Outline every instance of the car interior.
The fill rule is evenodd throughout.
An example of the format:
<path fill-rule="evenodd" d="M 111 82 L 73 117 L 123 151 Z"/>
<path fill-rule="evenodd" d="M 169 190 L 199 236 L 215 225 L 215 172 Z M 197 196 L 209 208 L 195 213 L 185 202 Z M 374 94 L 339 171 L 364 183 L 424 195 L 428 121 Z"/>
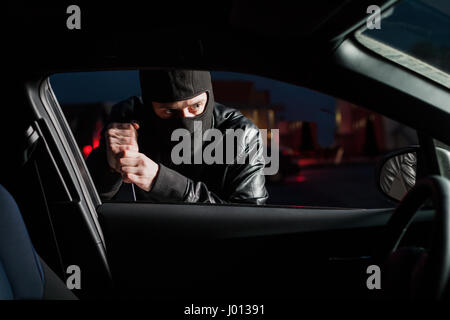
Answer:
<path fill-rule="evenodd" d="M 31 31 L 27 27 L 37 21 L 40 11 L 26 10 L 27 19 L 11 39 L 15 49 L 26 55 L 8 76 L 8 103 L 3 117 L 10 124 L 0 129 L 4 139 L 0 185 L 0 275 L 1 299 L 287 299 L 448 299 L 450 267 L 450 181 L 442 175 L 435 147 L 436 140 L 450 145 L 450 93 L 448 87 L 386 58 L 369 49 L 356 39 L 355 32 L 365 26 L 366 8 L 372 1 L 332 1 L 322 0 L 292 8 L 269 2 L 258 3 L 234 1 L 214 11 L 215 25 L 205 22 L 186 24 L 189 30 L 200 32 L 204 40 L 180 39 L 178 30 L 185 22 L 166 24 L 162 15 L 146 23 L 146 14 L 131 6 L 120 14 L 132 14 L 133 18 L 122 20 L 114 5 L 92 25 L 93 32 L 80 35 L 52 29 L 52 17 Z M 394 200 L 392 208 L 337 208 L 270 205 L 154 203 L 108 202 L 100 199 L 79 148 L 49 80 L 50 75 L 64 72 L 150 69 L 171 68 L 239 72 L 275 79 L 344 99 L 390 118 L 416 130 L 419 144 L 409 151 L 417 152 L 417 182 L 402 200 Z M 381 290 L 368 290 L 366 281 L 369 276 L 367 267 L 378 264 L 383 272 Z M 82 270 L 81 289 L 66 290 L 67 268 L 75 264 Z M 384 13 L 395 7 L 398 1 L 378 1 Z M 42 38 L 32 35 L 45 33 L 57 47 L 42 45 Z M 182 6 L 173 13 L 179 17 L 194 9 Z M 199 14 L 209 15 L 211 8 L 203 6 Z M 112 21 L 118 22 L 110 31 L 103 28 Z M 26 48 L 39 48 L 32 56 Z M 101 10 L 93 8 L 93 15 Z"/>

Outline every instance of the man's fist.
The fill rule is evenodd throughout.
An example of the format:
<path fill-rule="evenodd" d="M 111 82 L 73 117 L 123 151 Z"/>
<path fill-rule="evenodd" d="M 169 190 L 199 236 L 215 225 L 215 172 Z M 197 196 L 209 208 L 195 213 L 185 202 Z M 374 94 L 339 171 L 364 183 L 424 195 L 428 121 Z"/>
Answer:
<path fill-rule="evenodd" d="M 121 173 L 120 167 L 119 160 L 123 152 L 127 150 L 138 152 L 137 133 L 139 126 L 137 123 L 129 124 L 131 123 L 111 123 L 107 128 L 106 133 L 105 131 L 107 160 L 110 167 L 116 172 Z"/>
<path fill-rule="evenodd" d="M 136 151 L 128 150 L 123 152 L 123 154 L 119 161 L 121 168 L 122 175 L 124 183 L 133 183 L 139 187 L 147 192 L 151 190 L 154 181 L 158 173 L 159 165 L 143 154 Z"/>

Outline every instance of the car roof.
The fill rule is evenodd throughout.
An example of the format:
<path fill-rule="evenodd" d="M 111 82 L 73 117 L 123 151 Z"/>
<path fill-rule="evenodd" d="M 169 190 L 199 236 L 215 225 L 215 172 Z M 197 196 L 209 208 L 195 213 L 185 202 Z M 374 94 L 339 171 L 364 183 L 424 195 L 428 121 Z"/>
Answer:
<path fill-rule="evenodd" d="M 82 25 L 80 30 L 68 30 L 66 26 L 67 16 L 65 5 L 35 4 L 25 5 L 15 2 L 10 4 L 8 12 L 15 33 L 10 35 L 13 45 L 11 49 L 16 52 L 22 51 L 21 62 L 26 64 L 28 69 L 57 70 L 80 68 L 121 66 L 120 62 L 140 64 L 160 56 L 182 61 L 198 56 L 214 58 L 220 51 L 227 52 L 229 48 L 238 49 L 243 55 L 247 49 L 256 48 L 261 57 L 311 56 L 324 55 L 329 54 L 342 39 L 342 35 L 365 21 L 367 7 L 374 2 L 370 0 L 318 0 L 297 2 L 255 1 L 224 1 L 213 5 L 208 1 L 199 1 L 194 3 L 174 4 L 168 1 L 119 4 L 107 3 L 100 4 L 86 3 L 80 7 Z M 377 3 L 387 5 L 394 1 L 382 0 Z M 30 46 L 36 49 L 29 51 Z"/>

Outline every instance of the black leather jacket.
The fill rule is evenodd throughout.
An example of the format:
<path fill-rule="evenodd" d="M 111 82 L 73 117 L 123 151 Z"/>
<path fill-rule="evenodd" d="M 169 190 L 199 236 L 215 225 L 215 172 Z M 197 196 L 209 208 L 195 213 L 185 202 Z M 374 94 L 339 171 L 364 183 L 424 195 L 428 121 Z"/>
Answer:
<path fill-rule="evenodd" d="M 224 137 L 226 129 L 242 129 L 245 133 L 237 143 L 245 145 L 245 154 L 238 155 L 246 157 L 244 164 L 204 164 L 174 165 L 170 158 L 170 152 L 161 152 L 154 147 L 154 142 L 158 137 L 156 132 L 151 133 L 151 128 L 142 125 L 138 132 L 138 138 L 139 152 L 143 153 L 159 164 L 160 168 L 151 190 L 147 192 L 135 186 L 136 199 L 141 201 L 162 202 L 218 203 L 237 203 L 264 204 L 268 196 L 265 186 L 265 179 L 263 172 L 265 165 L 262 146 L 262 141 L 255 125 L 237 110 L 215 102 L 213 114 L 213 128 L 219 129 Z M 93 150 L 87 160 L 87 164 L 100 196 L 104 200 L 116 199 L 119 192 L 123 194 L 123 189 L 127 189 L 131 196 L 131 189 L 129 184 L 123 184 L 120 174 L 111 171 L 106 159 L 104 129 L 101 136 L 99 147 Z M 145 123 L 145 119 L 140 119 L 138 109 L 143 107 L 140 97 L 132 97 L 114 106 L 107 122 L 129 122 L 133 120 L 138 120 L 140 124 Z M 248 157 L 251 148 L 257 148 L 254 156 Z"/>

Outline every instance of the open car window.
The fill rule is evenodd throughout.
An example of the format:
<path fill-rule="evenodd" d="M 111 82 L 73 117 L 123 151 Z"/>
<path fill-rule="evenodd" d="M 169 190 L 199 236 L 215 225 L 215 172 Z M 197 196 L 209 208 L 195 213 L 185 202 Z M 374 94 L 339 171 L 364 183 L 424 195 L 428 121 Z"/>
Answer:
<path fill-rule="evenodd" d="M 396 205 L 376 190 L 375 169 L 377 161 L 382 154 L 399 148 L 417 144 L 417 138 L 415 130 L 352 103 L 307 89 L 270 79 L 252 75 L 224 72 L 211 72 L 214 102 L 230 109 L 220 109 L 217 114 L 228 112 L 221 120 L 239 115 L 251 121 L 258 128 L 263 145 L 266 164 L 266 170 L 263 180 L 268 196 L 265 202 L 257 204 L 274 205 L 355 208 L 384 208 Z M 80 151 L 87 160 L 101 144 L 103 129 L 107 126 L 117 105 L 142 97 L 138 71 L 109 71 L 56 74 L 50 77 L 52 87 L 77 142 Z M 215 167 L 213 174 L 207 173 L 202 177 L 191 177 L 191 168 L 181 173 L 195 183 L 199 181 L 220 200 L 227 196 L 221 194 L 221 188 L 227 188 L 233 183 L 233 179 L 225 180 L 239 166 L 230 166 L 226 175 L 218 164 L 208 164 L 202 158 L 198 169 L 208 171 L 207 167 Z M 136 198 L 136 193 L 141 192 L 135 184 L 123 183 L 119 191 L 106 201 L 149 201 L 149 199 Z M 161 133 L 146 137 L 143 130 L 139 129 L 140 138 L 166 143 Z M 170 198 L 165 198 L 154 202 L 172 202 Z M 185 203 L 197 202 L 187 196 Z M 150 152 L 146 156 L 159 162 Z M 217 185 L 222 178 L 225 182 Z M 178 111 L 164 110 L 169 113 Z M 109 163 L 104 159 L 105 167 Z"/>

